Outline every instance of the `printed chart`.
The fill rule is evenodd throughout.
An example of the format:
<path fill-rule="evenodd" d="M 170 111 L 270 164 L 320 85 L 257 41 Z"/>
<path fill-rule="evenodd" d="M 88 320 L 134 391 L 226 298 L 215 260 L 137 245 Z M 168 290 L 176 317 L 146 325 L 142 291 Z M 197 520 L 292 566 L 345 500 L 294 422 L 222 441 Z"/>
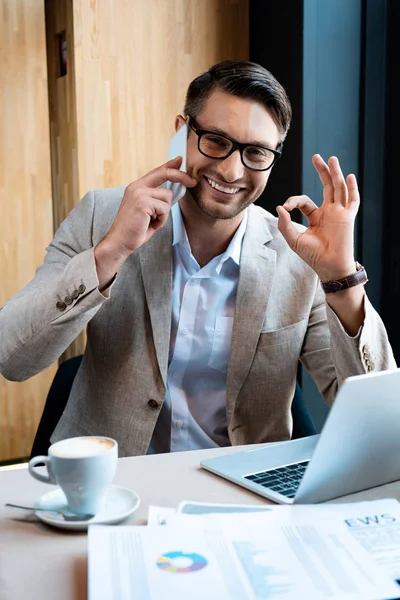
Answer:
<path fill-rule="evenodd" d="M 195 553 L 184 553 L 181 551 L 174 551 L 163 554 L 157 559 L 157 566 L 162 570 L 174 573 L 188 573 L 200 570 L 207 566 L 207 560 L 202 555 Z"/>

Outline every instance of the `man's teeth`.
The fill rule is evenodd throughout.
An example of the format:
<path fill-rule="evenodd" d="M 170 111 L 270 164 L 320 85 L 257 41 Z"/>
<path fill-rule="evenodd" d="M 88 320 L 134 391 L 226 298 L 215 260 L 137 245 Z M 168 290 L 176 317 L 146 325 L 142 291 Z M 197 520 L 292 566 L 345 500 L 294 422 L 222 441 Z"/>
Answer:
<path fill-rule="evenodd" d="M 234 194 L 238 192 L 241 188 L 231 188 L 225 187 L 208 178 L 207 179 L 207 180 L 211 187 L 215 188 L 219 191 L 230 194 Z"/>

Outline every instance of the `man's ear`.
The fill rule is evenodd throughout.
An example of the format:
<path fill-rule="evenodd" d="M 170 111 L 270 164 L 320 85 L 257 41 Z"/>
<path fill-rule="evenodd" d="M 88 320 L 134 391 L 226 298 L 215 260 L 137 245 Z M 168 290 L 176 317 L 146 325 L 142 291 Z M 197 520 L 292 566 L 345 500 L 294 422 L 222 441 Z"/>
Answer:
<path fill-rule="evenodd" d="M 175 120 L 175 132 L 176 132 L 184 125 L 186 121 L 184 117 L 182 115 L 178 115 Z"/>

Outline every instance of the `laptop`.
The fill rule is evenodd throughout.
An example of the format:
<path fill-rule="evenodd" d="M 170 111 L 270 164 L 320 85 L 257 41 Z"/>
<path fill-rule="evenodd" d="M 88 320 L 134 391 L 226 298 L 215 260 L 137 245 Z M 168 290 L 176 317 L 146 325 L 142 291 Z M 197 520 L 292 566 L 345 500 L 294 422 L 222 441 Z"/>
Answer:
<path fill-rule="evenodd" d="M 264 448 L 250 449 L 227 455 L 201 461 L 201 467 L 228 480 L 280 504 L 299 504 L 318 503 L 391 482 L 400 479 L 400 369 L 353 376 L 347 378 L 340 388 L 320 434 L 286 442 L 275 443 Z"/>

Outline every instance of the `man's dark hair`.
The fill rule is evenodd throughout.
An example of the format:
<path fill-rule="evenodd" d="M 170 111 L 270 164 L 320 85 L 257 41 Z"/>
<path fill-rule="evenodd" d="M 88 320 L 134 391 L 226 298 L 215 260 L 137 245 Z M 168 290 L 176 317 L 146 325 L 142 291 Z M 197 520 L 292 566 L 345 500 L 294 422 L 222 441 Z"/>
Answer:
<path fill-rule="evenodd" d="M 292 115 L 290 102 L 283 87 L 269 71 L 256 63 L 245 61 L 227 60 L 214 65 L 207 71 L 200 75 L 191 82 L 188 89 L 185 102 L 184 113 L 194 118 L 201 112 L 207 100 L 214 91 L 219 90 L 238 97 L 255 101 L 264 105 L 273 119 L 283 142 L 289 129 Z"/>

